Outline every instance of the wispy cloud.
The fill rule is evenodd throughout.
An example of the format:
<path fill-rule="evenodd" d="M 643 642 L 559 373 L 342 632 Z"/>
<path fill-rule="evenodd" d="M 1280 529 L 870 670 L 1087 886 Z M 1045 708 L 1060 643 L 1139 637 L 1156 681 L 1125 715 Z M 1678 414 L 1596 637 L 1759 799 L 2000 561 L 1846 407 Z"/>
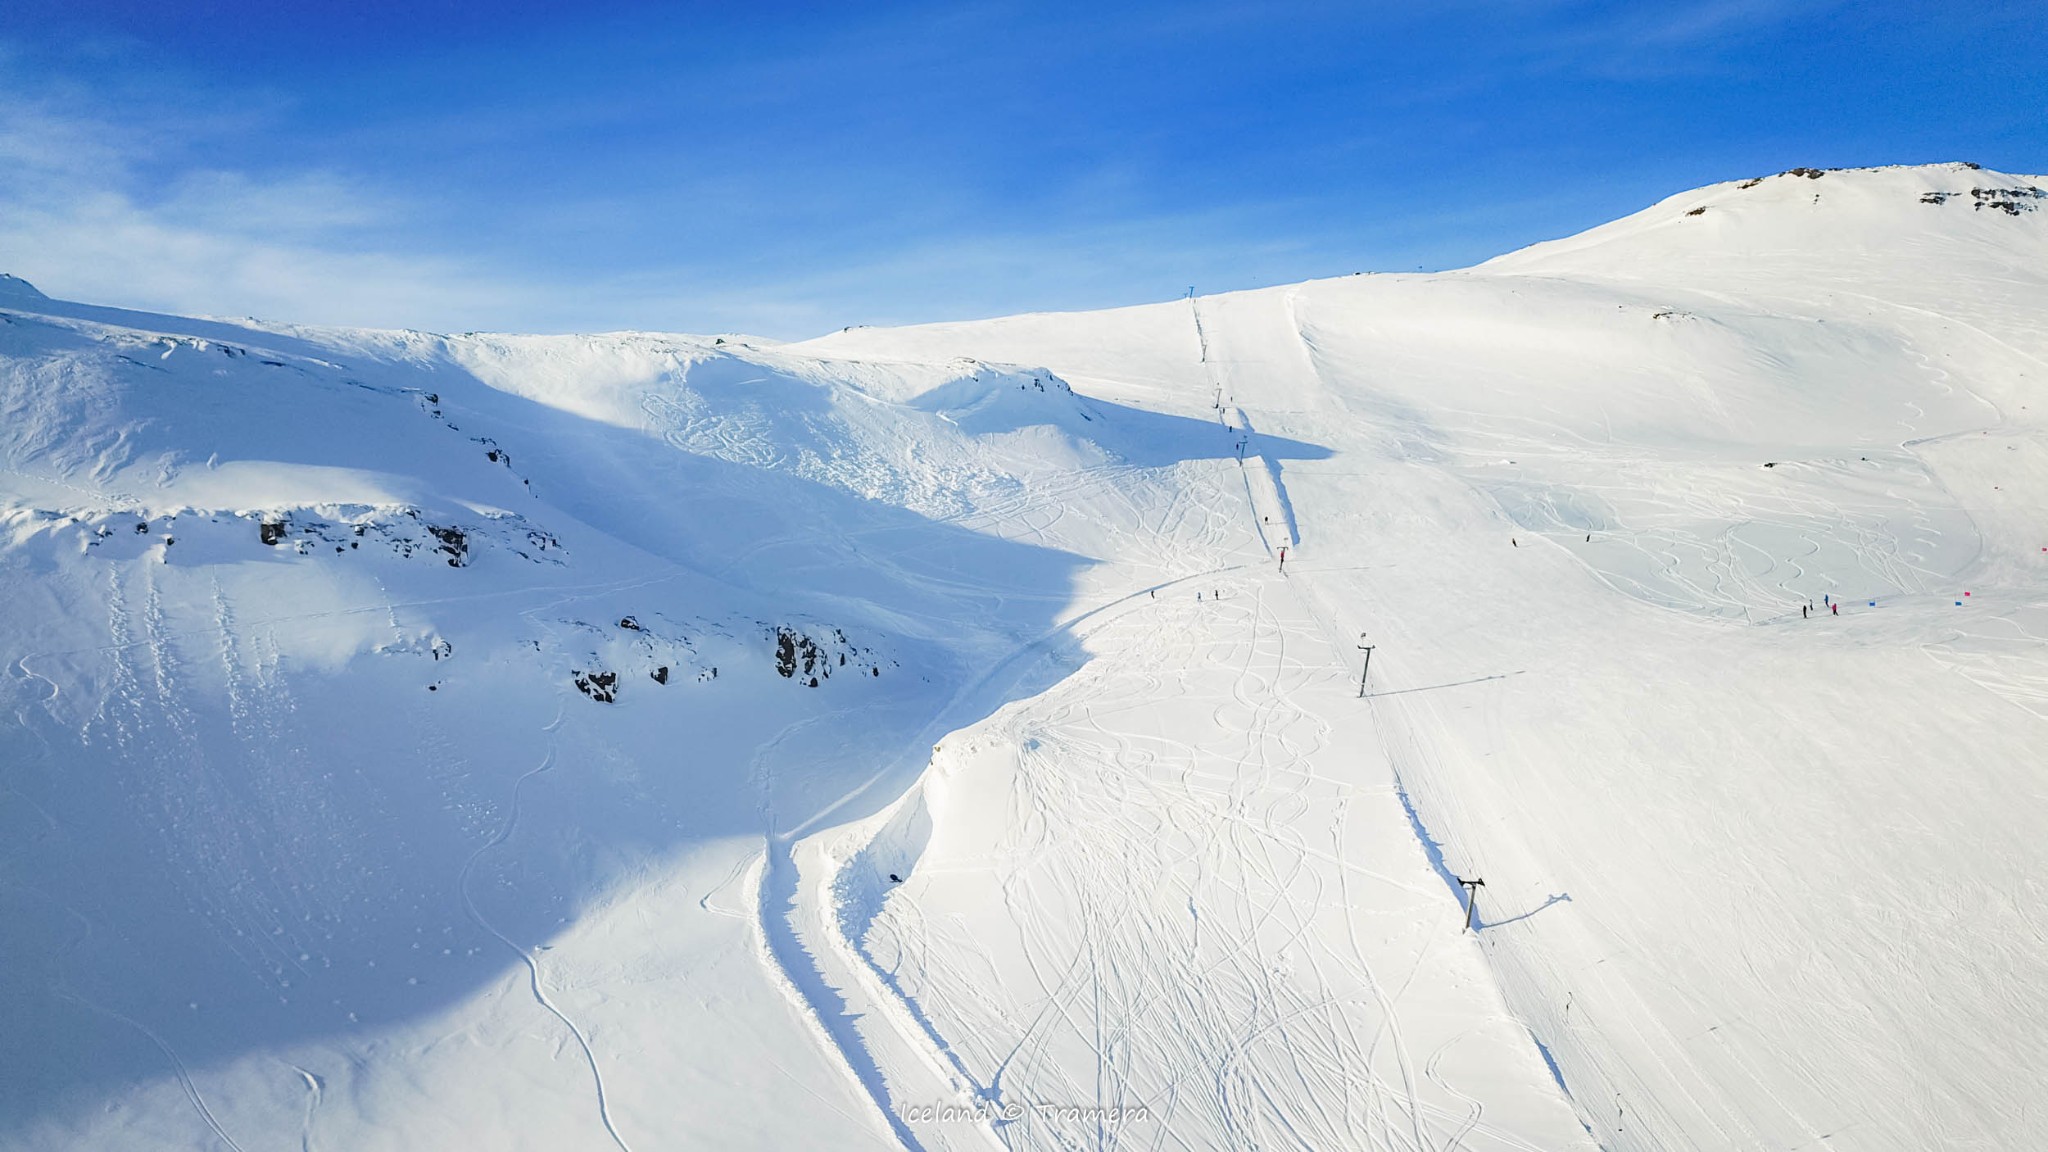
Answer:
<path fill-rule="evenodd" d="M 1843 0 L 1701 0 L 1685 5 L 1644 5 L 1566 0 L 1558 3 L 1530 6 L 1523 14 L 1538 21 L 1534 33 L 1515 42 L 1526 65 L 1537 70 L 1621 80 L 1641 80 L 1671 77 L 1723 75 L 1729 65 L 1720 50 L 1732 44 L 1780 35 L 1787 25 L 1842 7 Z"/>
<path fill-rule="evenodd" d="M 2038 31 L 1961 12 L 1907 19 L 1897 5 L 1867 14 L 1838 0 L 1703 0 L 1677 8 L 1609 0 L 1449 0 L 1421 6 L 1304 0 L 1274 9 L 1216 0 L 1150 0 L 1129 6 L 906 0 L 822 9 L 642 5 L 595 15 L 527 5 L 483 19 L 467 6 L 412 5 L 401 14 L 255 5 L 220 30 L 164 8 L 118 37 L 110 19 L 47 0 L 49 19 L 0 32 L 0 265 L 60 295 L 176 311 L 431 328 L 740 330 L 795 337 L 854 323 L 952 319 L 1029 309 L 1103 306 L 1357 270 L 1457 265 L 1605 221 L 1691 184 L 1783 167 L 1958 154 L 2023 166 L 2040 151 Z"/>
<path fill-rule="evenodd" d="M 32 95 L 0 76 L 0 266 L 29 278 L 52 295 L 152 309 L 255 315 L 304 321 L 386 326 L 456 322 L 468 317 L 531 311 L 539 295 L 447 257 L 380 249 L 375 242 L 406 211 L 403 199 L 327 171 L 265 173 L 180 163 L 209 143 L 203 123 L 175 115 L 138 117 L 85 101 Z"/>

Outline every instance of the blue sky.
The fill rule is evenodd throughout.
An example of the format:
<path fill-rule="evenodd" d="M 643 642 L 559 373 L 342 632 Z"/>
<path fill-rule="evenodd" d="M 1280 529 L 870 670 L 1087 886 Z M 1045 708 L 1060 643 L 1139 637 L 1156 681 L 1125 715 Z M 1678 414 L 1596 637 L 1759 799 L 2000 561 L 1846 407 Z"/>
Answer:
<path fill-rule="evenodd" d="M 2048 9 L 2029 3 L 1416 3 L 831 4 L 609 5 L 364 0 L 354 4 L 10 0 L 0 26 L 0 265 L 61 296 L 183 312 L 435 329 L 744 331 L 793 338 L 842 327 L 1132 303 L 1351 272 L 1457 267 L 1628 213 L 1689 186 L 1792 168 L 1970 159 L 2005 172 L 2048 172 Z"/>

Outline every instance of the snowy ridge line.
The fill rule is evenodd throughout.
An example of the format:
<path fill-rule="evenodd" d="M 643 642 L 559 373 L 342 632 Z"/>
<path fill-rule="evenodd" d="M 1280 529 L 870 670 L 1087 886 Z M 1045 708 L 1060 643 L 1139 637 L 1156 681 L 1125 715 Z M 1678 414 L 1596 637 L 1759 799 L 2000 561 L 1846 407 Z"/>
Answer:
<path fill-rule="evenodd" d="M 1156 591 L 1235 570 L 1229 566 L 1150 585 L 1079 614 L 1013 650 L 975 682 L 958 692 L 888 766 L 796 829 L 770 836 L 760 904 L 763 935 L 785 985 L 803 998 L 805 1013 L 825 1032 L 854 1078 L 861 1084 L 907 1149 L 923 1148 L 893 1107 L 886 1073 L 850 1015 L 856 989 L 836 987 L 824 975 L 815 952 L 802 942 L 799 916 L 812 920 L 829 948 L 853 961 L 848 970 L 884 1021 L 929 1069 L 950 1070 L 968 1084 L 975 1083 L 949 1046 L 860 943 L 847 937 L 845 908 L 838 903 L 847 867 L 865 859 L 876 838 L 907 805 L 922 804 L 925 782 L 933 764 L 928 751 L 916 777 L 897 800 L 864 822 L 866 840 L 843 847 L 847 859 L 835 865 L 827 852 L 817 853 L 831 871 L 807 888 L 801 883 L 791 843 L 827 833 L 818 825 L 914 757 L 974 720 L 965 714 L 986 711 L 991 696 L 1004 696 L 1031 671 L 1027 657 L 1049 655 L 1048 645 L 1114 609 L 1129 606 Z M 806 910 L 800 902 L 805 891 L 814 891 L 827 906 Z M 988 1100 L 990 1087 L 975 1084 L 975 1092 Z"/>
<path fill-rule="evenodd" d="M 850 979 L 862 985 L 862 990 L 924 1065 L 942 1079 L 951 1076 L 954 1084 L 969 1084 L 978 1100 L 990 1105 L 1001 1104 L 993 1085 L 980 1085 L 919 1004 L 904 992 L 893 975 L 882 970 L 860 943 L 889 891 L 879 882 L 885 868 L 906 876 L 921 858 L 932 827 L 925 789 L 929 768 L 904 796 L 862 824 L 872 828 L 858 848 L 837 861 L 817 840 L 809 841 L 822 873 L 815 886 L 819 930 Z M 892 841 L 887 863 L 877 861 L 878 850 L 885 839 Z M 859 895 L 851 891 L 856 880 L 866 880 Z M 900 842 L 921 836 L 915 843 Z"/>
<path fill-rule="evenodd" d="M 774 834 L 770 797 L 769 762 L 776 749 L 795 732 L 835 716 L 831 713 L 795 721 L 755 751 L 750 773 L 762 786 L 761 817 L 765 826 L 762 851 L 736 866 L 751 875 L 753 889 L 748 910 L 731 913 L 747 921 L 755 935 L 758 960 L 774 985 L 809 1028 L 859 1097 L 872 1107 L 897 1144 L 910 1152 L 922 1152 L 922 1146 L 891 1104 L 888 1089 L 871 1054 L 855 1030 L 849 1005 L 825 977 L 818 958 L 803 942 L 792 921 L 800 911 L 797 892 L 802 880 L 794 861 L 792 842 Z M 708 894 L 699 905 L 712 911 Z"/>
<path fill-rule="evenodd" d="M 296 1064 L 288 1064 L 303 1080 L 309 1093 L 300 1132 L 300 1152 L 315 1152 L 313 1136 L 314 1118 L 324 1095 L 324 1081 L 320 1076 Z"/>
<path fill-rule="evenodd" d="M 801 881 L 789 841 L 771 834 L 765 838 L 762 871 L 757 890 L 757 926 L 761 935 L 763 956 L 781 988 L 795 1000 L 801 1014 L 823 1035 L 827 1048 L 838 1057 L 839 1065 L 874 1107 L 890 1133 L 907 1152 L 923 1152 L 924 1146 L 892 1103 L 888 1083 L 868 1045 L 857 1032 L 851 1003 L 825 976 L 814 953 L 804 945 L 792 919 L 798 914 Z"/>
<path fill-rule="evenodd" d="M 776 835 L 785 841 L 806 837 L 835 812 L 862 796 L 890 773 L 914 758 L 919 748 L 924 748 L 963 725 L 957 721 L 957 714 L 974 706 L 998 677 L 1024 657 L 1044 648 L 1047 644 L 1072 632 L 1077 626 L 1109 610 L 1135 601 L 1140 595 L 1242 569 L 1243 565 L 1228 565 L 1149 585 L 1072 617 L 1009 652 L 978 679 L 956 693 L 906 746 L 903 754 L 796 828 Z"/>

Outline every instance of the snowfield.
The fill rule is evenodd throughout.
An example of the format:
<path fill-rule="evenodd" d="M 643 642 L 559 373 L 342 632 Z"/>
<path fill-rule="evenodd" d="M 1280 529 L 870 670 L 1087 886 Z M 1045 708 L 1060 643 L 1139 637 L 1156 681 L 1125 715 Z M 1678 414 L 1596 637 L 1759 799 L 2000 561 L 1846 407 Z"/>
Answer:
<path fill-rule="evenodd" d="M 53 300 L 0 279 L 0 1146 L 11 1149 L 1332 1148 L 1451 1151 L 2038 1148 L 2048 1025 L 2048 178 L 1943 165 L 1787 174 L 1694 190 L 1592 231 L 1440 275 L 1368 275 L 1104 312 L 843 332 L 801 344 L 649 334 L 547 337 L 348 331 L 151 315 Z M 1482 880 L 1468 932 L 1461 880 Z"/>

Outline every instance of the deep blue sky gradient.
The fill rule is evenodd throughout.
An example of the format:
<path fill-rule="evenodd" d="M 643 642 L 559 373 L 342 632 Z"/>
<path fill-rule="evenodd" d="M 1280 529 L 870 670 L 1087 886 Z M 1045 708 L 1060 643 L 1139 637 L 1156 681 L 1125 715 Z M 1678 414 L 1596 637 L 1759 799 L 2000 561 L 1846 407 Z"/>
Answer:
<path fill-rule="evenodd" d="M 1578 2 L 1407 4 L 616 4 L 596 16 L 569 4 L 140 2 L 10 0 L 0 18 L 0 217 L 0 264 L 57 293 L 145 307 L 390 326 L 556 330 L 630 327 L 801 336 L 837 327 L 1124 304 L 1371 269 L 1451 268 L 1617 217 L 1689 186 L 1792 168 L 1970 159 L 2002 171 L 2048 171 L 2048 5 L 1706 1 L 1685 5 Z"/>

